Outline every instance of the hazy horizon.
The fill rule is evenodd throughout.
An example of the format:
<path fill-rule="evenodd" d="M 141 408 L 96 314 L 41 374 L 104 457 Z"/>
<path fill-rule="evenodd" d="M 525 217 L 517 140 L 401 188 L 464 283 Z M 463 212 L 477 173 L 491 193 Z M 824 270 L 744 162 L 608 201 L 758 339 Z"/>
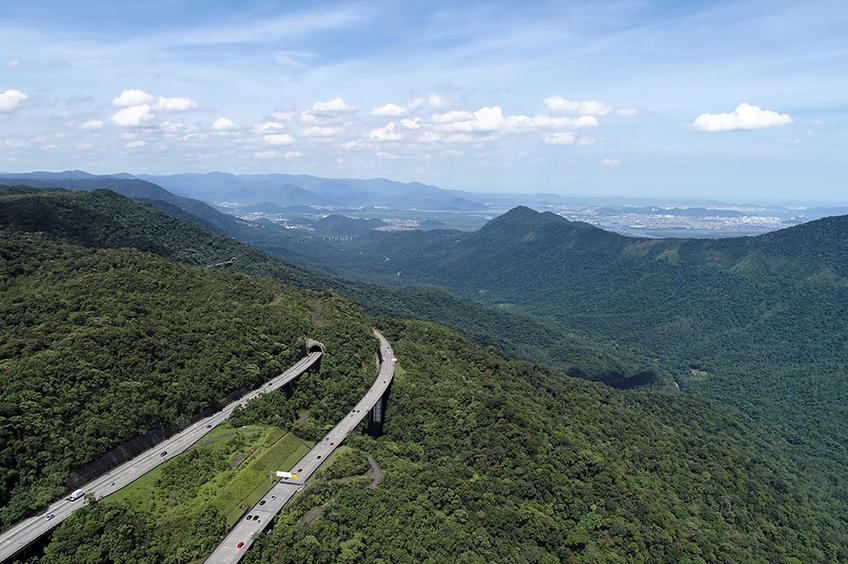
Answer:
<path fill-rule="evenodd" d="M 603 195 L 599 194 L 556 192 L 541 190 L 534 192 L 514 192 L 507 190 L 476 190 L 463 187 L 436 185 L 417 180 L 403 180 L 382 176 L 360 177 L 339 175 L 331 177 L 308 173 L 296 173 L 284 171 L 248 173 L 237 173 L 225 170 L 191 171 L 157 174 L 146 172 L 131 172 L 126 170 L 97 173 L 87 170 L 75 169 L 65 170 L 0 170 L 0 178 L 4 175 L 19 175 L 43 173 L 60 175 L 64 173 L 81 172 L 94 175 L 113 176 L 127 174 L 138 177 L 219 174 L 242 176 L 278 174 L 283 175 L 296 175 L 300 174 L 336 180 L 386 180 L 406 184 L 426 184 L 443 190 L 466 192 L 470 194 L 513 196 L 517 198 L 550 195 L 565 199 L 593 201 L 598 203 L 617 200 L 648 203 L 666 202 L 671 205 L 676 204 L 696 206 L 713 204 L 740 207 L 752 206 L 763 207 L 780 207 L 790 209 L 796 208 L 800 209 L 818 207 L 842 207 L 848 205 L 848 196 L 842 199 L 834 198 L 803 198 L 787 196 L 749 198 L 743 197 L 729 197 L 720 198 L 705 196 L 652 196 L 637 194 L 614 193 Z M 532 202 L 525 205 L 532 207 Z"/>

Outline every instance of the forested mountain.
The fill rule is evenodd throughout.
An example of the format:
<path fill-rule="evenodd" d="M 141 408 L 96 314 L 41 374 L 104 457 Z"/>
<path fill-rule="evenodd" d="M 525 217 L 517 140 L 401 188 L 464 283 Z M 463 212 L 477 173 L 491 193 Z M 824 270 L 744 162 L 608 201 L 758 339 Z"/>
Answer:
<path fill-rule="evenodd" d="M 26 185 L 31 187 L 53 189 L 58 188 L 74 191 L 91 191 L 101 189 L 110 190 L 129 198 L 147 200 L 172 209 L 175 207 L 200 219 L 208 226 L 212 226 L 226 233 L 231 233 L 246 226 L 248 222 L 242 222 L 235 217 L 224 214 L 202 201 L 176 195 L 153 183 L 126 175 L 93 175 L 80 171 L 55 173 L 38 173 L 0 174 L 0 185 Z"/>
<path fill-rule="evenodd" d="M 830 217 L 758 237 L 715 240 L 631 238 L 612 233 L 584 223 L 571 222 L 556 215 L 519 207 L 492 221 L 476 232 L 442 231 L 391 233 L 371 233 L 352 241 L 304 240 L 297 252 L 315 262 L 331 263 L 338 270 L 374 279 L 382 276 L 388 283 L 430 283 L 503 309 L 529 314 L 549 327 L 619 344 L 657 359 L 660 365 L 671 371 L 683 390 L 715 399 L 778 426 L 784 436 L 813 456 L 831 460 L 839 477 L 833 479 L 845 492 L 848 425 L 848 328 L 848 217 Z"/>
<path fill-rule="evenodd" d="M 234 259 L 238 269 L 247 273 L 268 275 L 284 282 L 317 287 L 319 283 L 316 276 L 309 271 L 270 257 L 261 251 L 239 243 L 215 230 L 201 219 L 162 200 L 143 199 L 138 203 L 109 190 L 101 189 L 90 192 L 73 192 L 0 186 L 0 225 L 23 231 L 48 233 L 87 246 L 114 248 L 119 247 L 130 247 L 150 252 L 194 266 L 205 266 Z"/>
<path fill-rule="evenodd" d="M 292 360 L 306 334 L 323 340 L 329 348 L 320 377 L 307 377 L 289 400 L 280 394 L 259 401 L 237 416 L 238 424 L 273 424 L 312 438 L 345 413 L 373 378 L 374 340 L 366 333 L 371 324 L 381 327 L 394 345 L 400 367 L 391 395 L 384 437 L 353 437 L 351 456 L 372 455 L 385 474 L 373 490 L 356 479 L 333 479 L 360 471 L 355 463 L 332 470 L 281 517 L 279 526 L 250 553 L 249 559 L 301 562 L 449 559 L 464 561 L 768 560 L 839 561 L 848 557 L 844 504 L 809 479 L 777 439 L 755 421 L 684 396 L 617 390 L 504 358 L 492 350 L 468 344 L 455 333 L 435 324 L 387 319 L 370 320 L 339 295 L 307 291 L 260 277 L 187 266 L 148 252 L 116 247 L 123 223 L 115 218 L 86 215 L 90 228 L 75 231 L 66 227 L 68 201 L 109 203 L 112 210 L 136 207 L 137 230 L 127 236 L 149 249 L 189 249 L 218 237 L 177 219 L 165 223 L 156 209 L 103 192 L 87 194 L 12 192 L 0 200 L 20 198 L 58 212 L 44 217 L 55 226 L 49 234 L 3 214 L 0 260 L 3 348 L 0 354 L 4 519 L 11 519 L 52 495 L 68 470 L 126 438 L 189 415 L 238 386 L 254 386 Z M 181 521 L 161 521 L 154 513 L 123 502 L 100 502 L 80 511 L 60 526 L 46 550 L 44 562 L 188 562 L 201 558 L 219 538 L 223 517 L 214 511 L 187 514 Z M 176 501 L 201 487 L 208 470 L 223 465 L 208 448 L 196 456 L 176 459 L 170 479 Z M 321 510 L 306 523 L 299 518 L 320 505 Z M 303 413 L 314 421 L 304 428 Z M 179 243 L 179 232 L 192 238 Z"/>
<path fill-rule="evenodd" d="M 235 259 L 227 268 L 247 273 L 265 276 L 317 290 L 332 289 L 343 293 L 374 314 L 397 315 L 447 323 L 481 344 L 492 344 L 515 357 L 539 361 L 567 371 L 572 375 L 605 381 L 618 387 L 668 386 L 671 377 L 649 359 L 610 343 L 600 344 L 541 325 L 537 322 L 466 299 L 462 299 L 436 288 L 388 288 L 366 283 L 341 280 L 300 268 L 210 229 L 205 221 L 161 200 L 133 201 L 106 190 L 75 192 L 0 187 L 0 224 L 26 231 L 49 233 L 83 245 L 99 247 L 133 247 L 195 266 L 204 266 Z M 247 226 L 245 232 L 255 238 L 263 237 L 257 233 L 269 231 L 244 221 Z M 290 238 L 285 238 L 295 246 L 301 245 Z M 330 227 L 337 223 L 330 217 Z"/>
<path fill-rule="evenodd" d="M 695 398 L 642 392 L 621 392 L 556 375 L 525 363 L 507 361 L 492 352 L 472 347 L 442 327 L 418 322 L 383 322 L 405 371 L 393 393 L 385 436 L 379 441 L 356 442 L 358 449 L 376 459 L 387 474 L 376 489 L 369 491 L 364 483 L 326 479 L 281 517 L 281 523 L 247 562 L 359 561 L 562 562 L 704 561 L 721 562 L 823 560 L 844 558 L 845 521 L 833 520 L 833 552 L 803 549 L 817 545 L 813 515 L 804 515 L 802 498 L 774 496 L 791 479 L 774 463 L 783 457 L 773 451 L 761 456 L 753 453 L 769 449 L 743 421 L 708 408 Z M 305 525 L 318 511 L 320 518 Z"/>
<path fill-rule="evenodd" d="M 345 302 L 329 294 L 314 294 L 258 277 L 187 267 L 151 254 L 127 249 L 100 250 L 78 246 L 38 234 L 2 229 L 0 233 L 0 318 L 3 322 L 0 355 L 0 522 L 7 526 L 28 511 L 55 498 L 70 471 L 98 457 L 116 445 L 154 429 L 179 424 L 238 388 L 252 389 L 302 357 L 306 336 L 334 343 L 347 357 L 325 375 L 351 388 L 340 396 L 354 402 L 370 383 L 362 367 L 375 351 L 367 322 Z M 327 412 L 328 422 L 345 412 L 334 407 Z"/>

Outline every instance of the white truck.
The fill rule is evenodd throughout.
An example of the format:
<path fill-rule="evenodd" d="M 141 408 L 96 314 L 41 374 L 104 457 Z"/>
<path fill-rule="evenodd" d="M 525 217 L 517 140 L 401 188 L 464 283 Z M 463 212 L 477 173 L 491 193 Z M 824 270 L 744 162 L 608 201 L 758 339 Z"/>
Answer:
<path fill-rule="evenodd" d="M 73 492 L 72 492 L 68 498 L 69 501 L 75 501 L 85 496 L 85 491 L 82 489 L 78 489 Z"/>

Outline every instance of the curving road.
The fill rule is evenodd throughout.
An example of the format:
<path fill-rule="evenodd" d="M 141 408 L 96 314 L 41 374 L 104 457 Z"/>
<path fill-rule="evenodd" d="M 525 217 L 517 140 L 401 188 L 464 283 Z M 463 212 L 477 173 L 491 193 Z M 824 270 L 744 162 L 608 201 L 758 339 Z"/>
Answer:
<path fill-rule="evenodd" d="M 340 422 L 291 469 L 298 474 L 297 483 L 291 480 L 281 479 L 271 489 L 231 530 L 224 540 L 206 560 L 206 564 L 224 564 L 237 563 L 244 555 L 256 537 L 297 493 L 308 479 L 349 434 L 363 421 L 369 412 L 381 398 L 390 385 L 394 375 L 393 351 L 387 340 L 375 329 L 374 334 L 380 340 L 381 360 L 377 378 L 368 391 L 344 419 Z"/>
<path fill-rule="evenodd" d="M 86 493 L 92 493 L 99 499 L 119 490 L 166 461 L 182 453 L 230 416 L 235 409 L 257 396 L 276 390 L 292 381 L 315 364 L 323 355 L 323 344 L 310 340 L 306 343 L 310 350 L 315 349 L 291 367 L 259 388 L 250 392 L 213 415 L 197 422 L 141 454 L 81 487 Z M 62 499 L 51 504 L 45 513 L 24 520 L 0 534 L 0 562 L 6 561 L 37 539 L 57 526 L 74 511 L 83 505 L 83 499 L 72 501 Z M 53 514 L 53 518 L 48 520 L 45 516 Z"/>

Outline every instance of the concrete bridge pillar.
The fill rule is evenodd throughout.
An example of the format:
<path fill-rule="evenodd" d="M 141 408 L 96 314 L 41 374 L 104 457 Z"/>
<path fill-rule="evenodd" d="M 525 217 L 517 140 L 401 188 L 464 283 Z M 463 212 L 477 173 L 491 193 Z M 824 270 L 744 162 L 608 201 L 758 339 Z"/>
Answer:
<path fill-rule="evenodd" d="M 377 437 L 383 435 L 383 425 L 385 420 L 385 416 L 388 405 L 389 396 L 391 391 L 392 383 L 388 383 L 390 384 L 381 397 L 375 404 L 370 411 L 365 432 L 372 436 Z M 382 359 L 378 353 L 377 360 L 379 365 L 382 362 L 391 362 L 393 359 Z"/>

